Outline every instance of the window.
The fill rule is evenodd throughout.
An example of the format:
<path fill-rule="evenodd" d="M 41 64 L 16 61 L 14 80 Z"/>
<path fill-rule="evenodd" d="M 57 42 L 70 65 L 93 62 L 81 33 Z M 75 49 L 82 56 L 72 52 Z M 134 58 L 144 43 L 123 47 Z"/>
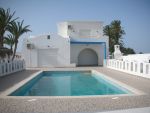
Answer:
<path fill-rule="evenodd" d="M 27 45 L 27 49 L 33 49 L 34 47 L 34 45 L 30 43 L 27 43 L 26 47 Z"/>
<path fill-rule="evenodd" d="M 50 39 L 50 35 L 47 35 L 47 39 Z"/>

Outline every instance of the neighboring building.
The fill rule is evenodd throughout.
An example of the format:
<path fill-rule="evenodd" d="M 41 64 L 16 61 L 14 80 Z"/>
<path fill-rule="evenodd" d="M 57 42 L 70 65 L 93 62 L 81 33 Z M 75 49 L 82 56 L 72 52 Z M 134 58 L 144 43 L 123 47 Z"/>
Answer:
<path fill-rule="evenodd" d="M 146 53 L 148 54 L 133 54 L 125 56 L 122 56 L 123 61 L 128 61 L 139 62 L 150 63 L 150 53 Z"/>
<path fill-rule="evenodd" d="M 58 24 L 58 35 L 55 35 L 51 34 L 32 37 L 27 38 L 24 40 L 23 47 L 23 55 L 26 62 L 26 66 L 29 67 L 61 67 L 82 66 L 103 66 L 104 59 L 106 59 L 108 55 L 108 37 L 104 36 L 103 35 L 103 24 L 102 22 L 88 21 L 66 21 L 68 22 L 63 22 Z"/>
<path fill-rule="evenodd" d="M 149 53 L 145 54 L 131 54 L 123 56 L 120 50 L 120 45 L 114 45 L 114 53 L 113 53 L 115 61 L 116 60 L 126 61 L 129 62 L 137 62 L 150 63 L 150 54 Z"/>

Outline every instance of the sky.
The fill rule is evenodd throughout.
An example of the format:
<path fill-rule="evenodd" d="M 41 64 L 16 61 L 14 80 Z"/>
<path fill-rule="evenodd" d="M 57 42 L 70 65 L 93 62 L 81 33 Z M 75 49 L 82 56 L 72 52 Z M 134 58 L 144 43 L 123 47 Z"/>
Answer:
<path fill-rule="evenodd" d="M 10 8 L 11 12 L 16 11 L 15 16 L 15 17 L 19 17 L 19 21 L 24 20 L 24 25 L 30 25 L 30 30 L 31 28 L 32 32 L 26 34 L 21 37 L 19 41 L 18 51 L 21 51 L 23 38 L 25 38 L 31 35 L 35 36 L 38 35 L 50 33 L 57 33 L 57 23 L 60 22 L 69 20 L 96 21 L 102 21 L 104 22 L 104 26 L 109 24 L 114 20 L 120 20 L 122 26 L 126 33 L 123 37 L 123 41 L 124 41 L 126 47 L 128 47 L 133 48 L 136 52 L 137 53 L 141 52 L 146 53 L 150 53 L 150 0 L 0 0 L 0 7 L 5 8 L 5 9 Z"/>

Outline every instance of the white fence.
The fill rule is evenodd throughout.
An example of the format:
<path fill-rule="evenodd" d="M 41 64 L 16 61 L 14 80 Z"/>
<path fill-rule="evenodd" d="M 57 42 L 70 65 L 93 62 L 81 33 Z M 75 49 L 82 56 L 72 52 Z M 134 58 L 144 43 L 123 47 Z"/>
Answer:
<path fill-rule="evenodd" d="M 108 59 L 107 61 L 106 59 L 106 66 L 107 68 L 116 69 L 114 70 L 125 72 L 131 74 L 140 76 L 148 78 L 150 78 L 150 63 L 138 62 L 124 61 L 112 59 Z"/>
<path fill-rule="evenodd" d="M 13 61 L 9 61 L 11 62 L 6 61 L 0 62 L 0 77 L 3 76 L 10 74 L 15 72 L 20 71 L 25 69 L 25 64 L 24 60 L 15 60 Z"/>

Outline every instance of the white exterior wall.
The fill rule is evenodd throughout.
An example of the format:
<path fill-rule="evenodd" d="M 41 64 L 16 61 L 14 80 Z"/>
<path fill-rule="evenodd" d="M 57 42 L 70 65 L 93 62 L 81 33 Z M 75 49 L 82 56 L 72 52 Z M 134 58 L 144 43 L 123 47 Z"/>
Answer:
<path fill-rule="evenodd" d="M 104 42 L 106 45 L 106 58 L 108 58 L 109 52 L 109 40 L 108 42 L 109 38 L 106 36 L 104 36 L 100 38 L 71 38 L 71 41 L 76 42 L 92 42 L 90 43 L 95 42 Z M 95 47 L 95 44 L 91 44 L 94 45 Z M 72 45 L 72 44 L 71 43 L 71 45 Z"/>
<path fill-rule="evenodd" d="M 47 39 L 47 35 L 41 35 L 43 36 L 39 36 L 30 38 L 24 40 L 23 51 L 23 55 L 26 62 L 26 66 L 29 67 L 43 67 L 39 65 L 39 62 L 42 60 L 46 63 L 47 61 L 47 65 L 43 66 L 46 67 L 54 67 L 69 66 L 70 64 L 70 39 L 68 38 L 64 38 L 58 35 L 49 35 L 51 36 L 50 39 Z M 27 47 L 26 45 L 28 42 L 34 45 L 34 48 L 32 49 L 27 49 Z M 43 59 L 40 59 L 39 58 L 39 54 L 37 54 L 41 51 L 43 55 Z M 52 51 L 56 51 L 55 54 L 53 54 L 54 52 Z M 47 57 L 45 56 L 46 54 L 47 56 Z M 56 61 L 53 60 L 55 59 Z M 41 56 L 42 58 L 42 55 Z"/>
<path fill-rule="evenodd" d="M 58 34 L 64 37 L 68 37 L 68 36 L 72 37 L 76 38 L 74 37 L 81 38 L 98 38 L 103 37 L 103 24 L 102 22 L 90 21 L 66 21 L 68 22 L 63 22 L 58 24 Z M 71 26 L 71 29 L 68 29 L 68 26 Z"/>
<path fill-rule="evenodd" d="M 24 40 L 23 51 L 23 55 L 26 62 L 26 66 L 29 67 L 57 67 L 74 66 L 74 64 L 78 64 L 78 57 L 81 51 L 86 48 L 92 49 L 97 53 L 98 59 L 98 65 L 103 65 L 104 56 L 104 42 L 106 45 L 106 57 L 107 57 L 109 53 L 108 52 L 109 46 L 108 41 L 108 37 L 104 36 L 103 35 L 103 24 L 102 22 L 88 21 L 66 21 L 68 22 L 63 22 L 58 24 L 58 35 L 50 35 L 50 39 L 51 40 L 47 39 L 47 35 L 43 35 L 29 38 Z M 71 44 L 70 46 L 70 42 L 96 42 L 100 43 L 102 42 L 103 44 L 88 44 L 88 47 L 87 44 Z M 35 47 L 32 49 L 27 49 L 27 43 L 31 43 Z M 69 29 L 71 25 L 71 30 L 69 30 Z"/>
<path fill-rule="evenodd" d="M 71 44 L 71 49 L 70 47 L 71 51 L 71 63 L 76 63 L 74 64 L 78 65 L 78 57 L 81 51 L 85 49 L 89 49 L 88 48 L 93 50 L 97 53 L 98 59 L 98 65 L 102 65 L 101 66 L 103 65 L 104 53 L 104 49 L 103 45 L 99 45 L 91 44 L 93 45 L 79 44 Z"/>
<path fill-rule="evenodd" d="M 108 52 L 109 46 L 108 41 L 108 37 L 104 36 L 103 35 L 103 23 L 98 21 L 68 21 L 66 22 L 62 22 L 58 24 L 58 34 L 64 37 L 70 37 L 71 42 L 101 42 L 106 44 L 106 57 L 107 57 L 109 53 Z M 78 57 L 81 51 L 87 48 L 92 49 L 97 53 L 98 57 L 98 65 L 103 65 L 104 55 L 104 45 L 102 44 L 88 44 L 88 47 L 87 44 L 71 44 L 71 53 L 70 51 L 71 59 L 71 63 L 78 65 Z"/>
<path fill-rule="evenodd" d="M 63 23 L 59 23 L 57 24 L 58 34 L 59 35 L 65 38 L 66 38 L 70 37 L 68 35 L 68 23 L 66 22 L 61 22 Z"/>

